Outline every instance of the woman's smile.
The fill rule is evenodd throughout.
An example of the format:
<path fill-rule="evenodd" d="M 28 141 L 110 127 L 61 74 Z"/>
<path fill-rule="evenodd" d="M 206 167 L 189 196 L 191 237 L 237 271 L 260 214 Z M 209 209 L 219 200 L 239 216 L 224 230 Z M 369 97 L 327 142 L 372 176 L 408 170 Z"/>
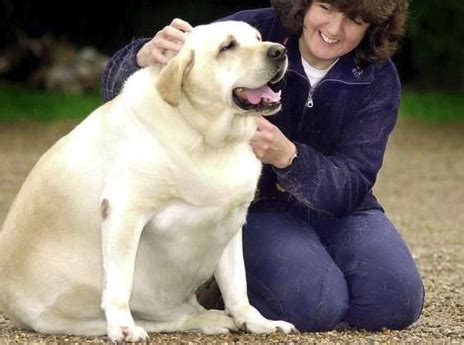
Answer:
<path fill-rule="evenodd" d="M 331 38 L 329 35 L 325 34 L 321 31 L 319 31 L 320 37 L 322 38 L 323 42 L 328 44 L 331 45 L 338 43 L 340 40 L 341 39 L 335 38 Z"/>

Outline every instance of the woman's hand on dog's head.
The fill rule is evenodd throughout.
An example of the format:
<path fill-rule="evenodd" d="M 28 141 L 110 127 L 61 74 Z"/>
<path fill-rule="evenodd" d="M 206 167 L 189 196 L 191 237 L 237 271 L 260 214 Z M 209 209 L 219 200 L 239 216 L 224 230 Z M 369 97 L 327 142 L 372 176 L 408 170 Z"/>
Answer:
<path fill-rule="evenodd" d="M 137 64 L 141 67 L 145 67 L 157 64 L 167 64 L 171 58 L 175 56 L 180 50 L 184 44 L 187 33 L 192 30 L 192 26 L 187 22 L 178 18 L 174 18 L 171 24 L 158 31 L 155 36 L 140 49 L 136 56 Z"/>

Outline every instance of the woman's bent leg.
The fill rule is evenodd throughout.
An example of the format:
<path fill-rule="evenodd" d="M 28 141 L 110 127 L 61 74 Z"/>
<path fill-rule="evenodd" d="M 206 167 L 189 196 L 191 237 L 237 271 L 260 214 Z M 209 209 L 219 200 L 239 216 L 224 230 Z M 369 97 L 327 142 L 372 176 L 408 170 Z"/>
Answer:
<path fill-rule="evenodd" d="M 344 320 L 353 326 L 370 330 L 378 330 L 382 328 L 395 329 L 404 329 L 410 325 L 419 318 L 422 308 L 424 296 L 423 284 L 413 259 L 405 243 L 393 225 L 381 210 L 366 210 L 346 217 L 334 219 L 320 219 L 312 222 L 320 236 L 321 240 L 334 260 L 345 276 L 350 293 L 350 300 L 349 307 Z"/>
<path fill-rule="evenodd" d="M 302 220 L 290 214 L 267 212 L 250 214 L 243 232 L 244 257 L 247 275 L 248 292 L 250 301 L 265 317 L 272 319 L 282 319 L 292 323 L 301 331 L 320 331 L 333 329 L 341 320 L 344 316 L 348 306 L 348 290 L 343 274 L 326 251 L 312 227 Z"/>

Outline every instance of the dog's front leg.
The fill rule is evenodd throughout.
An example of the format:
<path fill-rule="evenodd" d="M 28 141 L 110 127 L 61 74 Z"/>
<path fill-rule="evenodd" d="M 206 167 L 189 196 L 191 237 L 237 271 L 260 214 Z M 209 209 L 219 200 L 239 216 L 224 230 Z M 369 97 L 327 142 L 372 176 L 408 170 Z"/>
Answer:
<path fill-rule="evenodd" d="M 258 310 L 249 304 L 247 292 L 247 287 L 242 244 L 242 231 L 240 229 L 229 243 L 224 251 L 215 271 L 215 278 L 221 291 L 227 313 L 232 316 L 238 325 L 242 328 L 253 333 L 269 333 L 280 330 L 286 333 L 297 332 L 296 328 L 290 323 L 283 321 L 274 321 L 264 318 Z"/>
<path fill-rule="evenodd" d="M 142 231 L 148 220 L 148 217 L 115 203 L 108 199 L 103 199 L 101 206 L 102 218 L 102 235 L 104 276 L 102 302 L 101 306 L 105 313 L 107 322 L 107 334 L 111 341 L 120 342 L 133 342 L 146 339 L 148 335 L 142 328 L 135 325 L 129 306 L 133 283 L 137 250 Z"/>

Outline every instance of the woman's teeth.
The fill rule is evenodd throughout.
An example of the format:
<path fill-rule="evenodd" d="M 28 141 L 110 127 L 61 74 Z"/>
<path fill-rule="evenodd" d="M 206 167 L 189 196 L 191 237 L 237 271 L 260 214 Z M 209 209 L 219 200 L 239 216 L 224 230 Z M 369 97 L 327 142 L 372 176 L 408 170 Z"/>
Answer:
<path fill-rule="evenodd" d="M 322 32 L 320 32 L 320 35 L 325 43 L 330 44 L 334 44 L 340 41 L 338 40 L 340 39 L 334 39 L 330 38 L 327 36 Z"/>

